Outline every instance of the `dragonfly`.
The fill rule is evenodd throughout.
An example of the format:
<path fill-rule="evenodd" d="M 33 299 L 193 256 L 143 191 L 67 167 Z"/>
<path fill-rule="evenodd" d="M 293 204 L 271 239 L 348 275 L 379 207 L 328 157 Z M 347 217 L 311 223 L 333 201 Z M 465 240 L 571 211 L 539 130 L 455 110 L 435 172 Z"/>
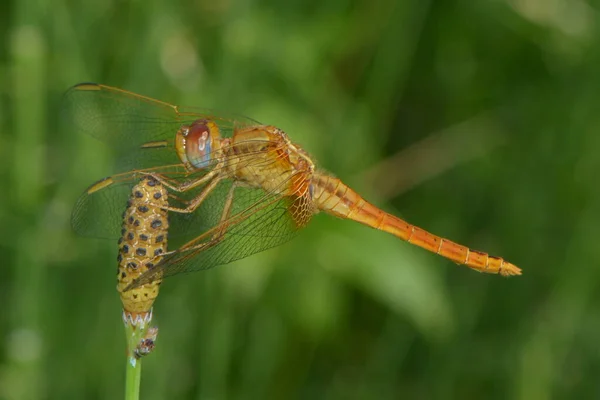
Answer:
<path fill-rule="evenodd" d="M 110 146 L 115 154 L 117 172 L 88 187 L 76 202 L 71 219 L 74 230 L 84 236 L 118 238 L 121 232 L 122 210 L 134 186 L 146 175 L 168 188 L 168 204 L 157 205 L 169 213 L 169 250 L 163 254 L 158 262 L 122 289 L 126 291 L 178 274 L 207 269 L 234 261 L 282 244 L 293 238 L 319 212 L 354 221 L 391 234 L 400 239 L 480 272 L 508 276 L 521 275 L 521 269 L 502 258 L 472 249 L 428 232 L 380 209 L 366 200 L 339 179 L 317 168 L 314 161 L 301 146 L 291 141 L 286 133 L 273 125 L 266 125 L 247 117 L 204 109 L 174 105 L 121 89 L 94 83 L 82 83 L 71 88 L 64 94 L 64 110 L 75 129 L 96 138 Z"/>

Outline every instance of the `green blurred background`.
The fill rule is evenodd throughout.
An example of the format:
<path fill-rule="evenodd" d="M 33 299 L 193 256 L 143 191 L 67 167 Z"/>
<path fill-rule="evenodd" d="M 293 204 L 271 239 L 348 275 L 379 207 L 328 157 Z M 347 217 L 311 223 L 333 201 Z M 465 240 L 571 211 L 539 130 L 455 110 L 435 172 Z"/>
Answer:
<path fill-rule="evenodd" d="M 79 81 L 102 82 L 170 102 L 234 111 L 279 126 L 313 155 L 316 161 L 379 206 L 430 231 L 505 258 L 523 268 L 523 277 L 509 279 L 479 274 L 372 229 L 320 214 L 293 242 L 227 266 L 166 281 L 154 309 L 160 332 L 156 352 L 144 360 L 142 399 L 497 399 L 600 398 L 600 225 L 600 15 L 596 6 L 581 0 L 461 0 L 195 1 L 187 0 L 87 1 L 14 0 L 0 4 L 0 224 L 0 399 L 117 399 L 123 396 L 125 342 L 114 278 L 116 243 L 74 236 L 69 225 L 70 210 L 83 188 L 111 171 L 111 150 L 59 122 L 60 95 Z"/>

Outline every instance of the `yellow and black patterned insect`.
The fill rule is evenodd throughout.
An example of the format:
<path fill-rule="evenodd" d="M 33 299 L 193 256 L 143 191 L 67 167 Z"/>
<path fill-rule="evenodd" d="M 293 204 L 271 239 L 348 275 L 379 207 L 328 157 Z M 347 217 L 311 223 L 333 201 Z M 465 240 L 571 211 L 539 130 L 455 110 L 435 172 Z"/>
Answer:
<path fill-rule="evenodd" d="M 155 266 L 167 250 L 168 222 L 168 212 L 163 207 L 168 207 L 168 193 L 166 187 L 150 176 L 147 176 L 134 186 L 126 210 L 123 215 L 122 235 L 119 241 L 119 248 L 117 278 L 117 289 L 120 294 L 123 306 L 125 322 L 134 325 L 149 322 L 151 318 L 152 305 L 158 295 L 161 279 L 127 291 L 123 290 L 128 286 L 138 277 Z"/>

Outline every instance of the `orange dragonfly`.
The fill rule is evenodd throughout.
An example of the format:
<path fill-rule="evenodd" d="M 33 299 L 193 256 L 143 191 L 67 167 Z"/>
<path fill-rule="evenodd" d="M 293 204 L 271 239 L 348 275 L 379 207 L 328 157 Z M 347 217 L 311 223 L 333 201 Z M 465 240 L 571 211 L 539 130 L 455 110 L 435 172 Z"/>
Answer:
<path fill-rule="evenodd" d="M 77 233 L 87 236 L 119 238 L 121 228 L 123 206 L 131 194 L 131 189 L 145 176 L 151 176 L 169 189 L 169 204 L 165 209 L 169 211 L 169 240 L 180 239 L 175 249 L 164 254 L 159 262 L 132 282 L 125 291 L 163 278 L 185 272 L 207 269 L 240 259 L 288 241 L 319 211 L 366 225 L 392 234 L 401 239 L 478 271 L 506 276 L 521 275 L 521 269 L 503 259 L 471 249 L 435 235 L 385 212 L 368 202 L 338 179 L 318 170 L 309 155 L 280 129 L 242 116 L 219 113 L 203 109 L 180 107 L 120 89 L 98 84 L 84 83 L 72 87 L 63 97 L 67 114 L 75 128 L 109 144 L 117 154 L 117 163 L 121 172 L 93 184 L 79 198 L 72 214 L 72 225 Z"/>

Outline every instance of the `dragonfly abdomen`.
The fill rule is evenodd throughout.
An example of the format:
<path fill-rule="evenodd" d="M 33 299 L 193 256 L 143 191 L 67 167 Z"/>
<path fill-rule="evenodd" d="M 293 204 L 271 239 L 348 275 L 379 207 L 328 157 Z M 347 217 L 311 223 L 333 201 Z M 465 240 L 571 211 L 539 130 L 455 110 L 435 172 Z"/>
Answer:
<path fill-rule="evenodd" d="M 486 253 L 471 249 L 430 233 L 397 217 L 389 214 L 369 203 L 337 178 L 316 174 L 312 180 L 315 203 L 319 209 L 335 216 L 356 221 L 368 226 L 387 232 L 403 240 L 449 259 L 459 264 L 467 266 L 478 271 L 506 276 L 521 275 L 521 269 L 499 257 L 490 256 Z"/>
<path fill-rule="evenodd" d="M 133 187 L 132 193 L 123 217 L 123 223 L 122 236 L 119 240 L 119 245 L 117 287 L 124 307 L 124 316 L 129 323 L 136 324 L 144 321 L 148 318 L 154 301 L 158 295 L 160 283 L 160 279 L 127 291 L 123 290 L 142 274 L 155 266 L 167 250 L 167 244 L 168 224 L 167 211 L 162 208 L 168 206 L 168 193 L 165 187 L 153 178 L 148 176 L 143 179 Z"/>

